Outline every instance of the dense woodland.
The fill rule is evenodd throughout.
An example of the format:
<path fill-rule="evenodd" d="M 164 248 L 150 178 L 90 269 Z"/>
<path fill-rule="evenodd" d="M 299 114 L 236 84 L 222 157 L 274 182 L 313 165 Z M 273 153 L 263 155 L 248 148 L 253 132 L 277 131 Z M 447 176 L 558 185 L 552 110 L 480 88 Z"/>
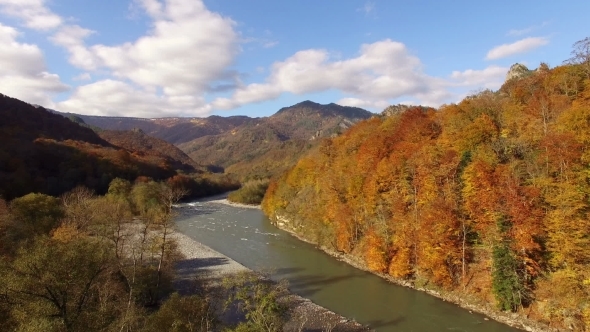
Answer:
<path fill-rule="evenodd" d="M 454 293 L 475 302 L 496 303 L 499 310 L 516 312 L 554 327 L 584 331 L 590 327 L 590 38 L 575 44 L 573 56 L 565 65 L 551 68 L 542 63 L 538 69 L 507 81 L 499 91 L 483 91 L 466 98 L 458 104 L 446 105 L 437 110 L 416 107 L 363 121 L 337 137 L 326 140 L 283 175 L 271 181 L 262 208 L 270 217 L 280 219 L 301 236 L 325 246 L 360 258 L 373 271 L 410 281 L 416 285 Z"/>
<path fill-rule="evenodd" d="M 204 287 L 205 279 L 197 279 L 182 288 L 192 293 L 182 296 L 174 292 L 175 262 L 182 258 L 173 235 L 174 213 L 170 207 L 187 192 L 164 183 L 150 182 L 139 182 L 133 185 L 128 181 L 117 178 L 111 182 L 106 196 L 96 196 L 85 187 L 78 187 L 58 198 L 34 192 L 8 202 L 0 199 L 0 326 L 2 331 L 60 332 L 127 331 L 149 332 L 172 331 L 183 332 L 234 331 L 280 331 L 284 320 L 285 307 L 278 300 L 285 287 L 260 281 L 256 275 L 240 275 L 225 279 L 217 291 Z M 221 325 L 220 314 L 231 303 L 241 303 L 236 312 L 246 317 L 237 325 Z"/>

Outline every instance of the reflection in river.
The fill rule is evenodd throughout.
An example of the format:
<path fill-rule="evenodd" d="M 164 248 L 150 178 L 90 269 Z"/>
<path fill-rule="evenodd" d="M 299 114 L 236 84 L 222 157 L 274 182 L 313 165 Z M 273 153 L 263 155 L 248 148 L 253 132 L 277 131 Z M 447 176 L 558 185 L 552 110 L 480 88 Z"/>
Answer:
<path fill-rule="evenodd" d="M 201 202 L 185 205 L 178 211 L 182 213 L 177 222 L 179 231 L 254 270 L 271 271 L 275 279 L 287 279 L 292 291 L 343 316 L 352 318 L 378 331 L 462 331 L 501 332 L 518 330 L 491 320 L 485 320 L 485 316 L 469 312 L 456 306 L 421 292 L 392 284 L 374 275 L 354 268 L 325 254 L 311 245 L 298 240 L 287 233 L 274 227 L 260 210 L 235 207 L 212 202 Z"/>

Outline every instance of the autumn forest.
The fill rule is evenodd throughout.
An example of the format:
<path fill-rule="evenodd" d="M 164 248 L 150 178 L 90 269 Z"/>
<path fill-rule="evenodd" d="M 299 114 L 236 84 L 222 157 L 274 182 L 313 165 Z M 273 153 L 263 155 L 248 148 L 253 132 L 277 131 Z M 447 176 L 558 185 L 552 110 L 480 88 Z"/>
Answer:
<path fill-rule="evenodd" d="M 545 323 L 554 328 L 590 330 L 590 56 L 588 39 L 576 43 L 572 58 L 564 65 L 552 68 L 542 63 L 535 71 L 527 71 L 509 80 L 497 91 L 483 91 L 466 98 L 458 104 L 444 105 L 438 110 L 419 107 L 389 112 L 389 116 L 374 117 L 357 124 L 340 136 L 326 140 L 285 173 L 271 182 L 262 205 L 265 213 L 308 240 L 360 259 L 368 269 L 424 287 L 470 299 L 475 302 L 495 304 L 497 309 L 516 313 Z"/>

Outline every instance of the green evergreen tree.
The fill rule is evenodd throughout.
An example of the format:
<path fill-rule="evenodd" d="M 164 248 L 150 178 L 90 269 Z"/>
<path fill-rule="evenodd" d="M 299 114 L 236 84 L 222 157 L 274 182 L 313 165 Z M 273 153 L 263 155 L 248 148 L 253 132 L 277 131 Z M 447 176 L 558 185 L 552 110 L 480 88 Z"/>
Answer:
<path fill-rule="evenodd" d="M 509 236 L 509 232 L 511 227 L 510 222 L 503 218 L 498 221 L 498 230 L 502 239 L 493 247 L 493 262 L 492 285 L 499 309 L 507 311 L 515 311 L 520 307 L 526 304 L 528 296 L 524 281 L 520 274 L 521 268 L 519 261 L 512 248 L 512 242 Z"/>

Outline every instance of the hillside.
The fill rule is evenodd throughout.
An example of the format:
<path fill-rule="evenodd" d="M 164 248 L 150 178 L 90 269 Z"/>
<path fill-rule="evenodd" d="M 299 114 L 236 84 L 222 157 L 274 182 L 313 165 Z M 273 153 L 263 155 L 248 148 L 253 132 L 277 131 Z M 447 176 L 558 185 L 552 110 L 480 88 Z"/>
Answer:
<path fill-rule="evenodd" d="M 0 142 L 0 197 L 8 200 L 33 192 L 47 193 L 53 195 L 58 195 L 79 185 L 83 185 L 100 193 L 104 193 L 112 179 L 119 177 L 133 181 L 141 176 L 162 180 L 177 176 L 177 170 L 188 172 L 196 170 L 202 173 L 202 169 L 179 150 L 167 143 L 138 133 L 122 133 L 102 132 L 102 137 L 90 129 L 79 125 L 62 116 L 4 95 L 0 95 Z M 219 188 L 208 179 L 200 179 L 193 177 L 180 178 L 187 186 L 200 192 L 199 184 L 208 191 L 215 192 L 235 188 L 234 184 L 224 179 L 220 179 Z"/>
<path fill-rule="evenodd" d="M 186 173 L 205 172 L 205 168 L 200 165 L 189 157 L 174 145 L 163 140 L 146 135 L 143 131 L 139 129 L 126 131 L 102 130 L 97 133 L 101 138 L 115 146 L 119 147 L 126 150 L 131 151 L 139 156 L 150 156 L 157 160 L 155 163 L 159 162 L 168 165 L 171 169 L 179 170 Z"/>
<path fill-rule="evenodd" d="M 258 120 L 244 116 L 234 116 L 228 117 L 212 116 L 205 118 L 160 118 L 154 119 L 119 117 L 94 116 L 62 113 L 67 116 L 70 115 L 83 120 L 87 125 L 109 130 L 127 131 L 135 129 L 140 129 L 147 135 L 162 139 L 173 144 L 178 144 L 190 141 L 208 135 L 214 135 L 226 132 L 245 124 L 256 122 Z"/>
<path fill-rule="evenodd" d="M 204 164 L 211 164 L 225 168 L 226 173 L 235 174 L 242 178 L 247 177 L 255 177 L 262 178 L 271 176 L 285 169 L 291 165 L 306 151 L 317 145 L 321 138 L 337 135 L 356 122 L 373 116 L 373 114 L 360 108 L 346 107 L 334 104 L 323 105 L 309 101 L 305 101 L 292 106 L 280 109 L 277 113 L 269 117 L 259 119 L 255 122 L 245 124 L 233 130 L 216 135 L 205 136 L 178 146 L 190 156 Z"/>
<path fill-rule="evenodd" d="M 278 179 L 271 181 L 263 202 L 264 212 L 304 238 L 362 261 L 368 269 L 417 286 L 431 289 L 447 298 L 479 305 L 483 310 L 512 311 L 515 317 L 537 320 L 560 330 L 587 331 L 590 327 L 590 180 L 588 163 L 590 159 L 590 62 L 566 65 L 551 69 L 543 63 L 540 68 L 509 79 L 498 92 L 484 91 L 436 111 L 417 107 L 391 109 L 387 116 L 374 118 L 358 123 L 340 136 L 323 141 L 320 148 L 311 151 Z"/>

